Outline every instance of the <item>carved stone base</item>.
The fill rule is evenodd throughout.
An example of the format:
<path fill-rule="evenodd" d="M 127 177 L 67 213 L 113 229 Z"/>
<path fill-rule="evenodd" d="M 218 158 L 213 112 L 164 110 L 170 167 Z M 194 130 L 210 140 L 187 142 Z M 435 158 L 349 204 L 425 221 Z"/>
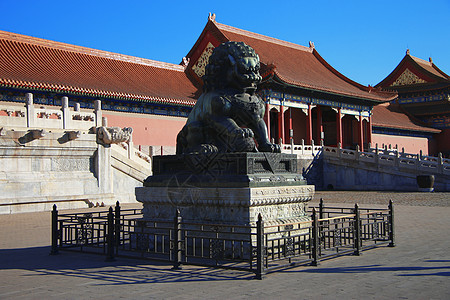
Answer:
<path fill-rule="evenodd" d="M 314 192 L 314 186 L 306 185 L 297 186 L 261 187 L 227 188 L 220 187 L 214 188 L 184 187 L 142 187 L 136 188 L 136 199 L 144 204 L 143 213 L 145 219 L 154 220 L 173 220 L 177 208 L 180 210 L 182 218 L 189 222 L 216 223 L 239 225 L 255 225 L 260 212 L 266 225 L 283 224 L 310 220 L 306 213 L 307 203 L 312 199 Z"/>

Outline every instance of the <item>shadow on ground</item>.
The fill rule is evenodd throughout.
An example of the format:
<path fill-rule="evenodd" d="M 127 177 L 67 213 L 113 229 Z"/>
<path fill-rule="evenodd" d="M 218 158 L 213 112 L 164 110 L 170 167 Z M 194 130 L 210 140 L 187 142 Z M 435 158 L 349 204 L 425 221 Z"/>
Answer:
<path fill-rule="evenodd" d="M 324 267 L 315 268 L 288 270 L 282 271 L 289 274 L 290 272 L 297 273 L 330 273 L 334 274 L 355 273 L 383 272 L 397 272 L 396 276 L 450 276 L 450 265 L 446 266 L 426 266 L 414 267 L 410 266 L 406 267 L 391 267 L 379 265 L 368 265 L 364 266 L 343 267 L 327 268 L 322 268 Z M 444 261 L 428 260 L 427 262 L 450 262 L 450 261 Z"/>
<path fill-rule="evenodd" d="M 199 281 L 248 280 L 253 278 L 253 274 L 248 272 L 199 267 L 190 266 L 180 270 L 172 270 L 172 265 L 170 264 L 145 260 L 118 258 L 114 261 L 110 262 L 105 261 L 105 256 L 92 254 L 70 252 L 64 251 L 57 255 L 49 255 L 50 251 L 50 247 L 34 247 L 36 248 L 12 249 L 6 249 L 0 250 L 0 265 L 2 270 L 12 269 L 29 271 L 20 276 L 64 276 L 90 279 L 94 281 L 92 285 L 110 285 L 133 284 L 156 283 L 186 282 Z"/>

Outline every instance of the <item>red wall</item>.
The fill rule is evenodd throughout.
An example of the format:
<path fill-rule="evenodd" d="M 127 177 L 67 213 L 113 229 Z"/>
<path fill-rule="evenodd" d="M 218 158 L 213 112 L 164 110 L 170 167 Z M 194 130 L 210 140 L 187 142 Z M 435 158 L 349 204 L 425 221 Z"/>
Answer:
<path fill-rule="evenodd" d="M 292 125 L 294 132 L 294 144 L 300 144 L 302 139 L 306 142 L 307 136 L 306 132 L 307 124 L 307 117 L 305 113 L 301 109 L 297 108 L 289 108 L 285 113 L 285 133 L 286 139 L 285 143 L 288 144 L 290 143 L 289 128 L 289 110 L 293 109 L 291 110 L 292 121 Z"/>
<path fill-rule="evenodd" d="M 442 132 L 437 135 L 436 136 L 437 148 L 437 152 L 441 152 L 443 153 L 445 157 L 450 157 L 450 129 L 443 129 Z"/>
<path fill-rule="evenodd" d="M 133 141 L 134 145 L 139 145 L 148 146 L 152 145 L 165 146 L 176 146 L 176 137 L 178 133 L 182 128 L 186 122 L 186 118 L 178 117 L 137 114 L 117 112 L 103 111 L 103 116 L 107 118 L 107 125 L 111 127 L 113 126 L 122 127 L 133 127 Z"/>
<path fill-rule="evenodd" d="M 378 134 L 372 134 L 372 147 L 375 147 L 376 143 L 378 143 L 378 148 L 383 148 L 383 144 L 388 146 L 391 145 L 393 149 L 397 146 L 399 151 L 401 151 L 403 146 L 406 153 L 417 154 L 421 149 L 424 155 L 428 155 L 429 151 L 428 146 L 428 138 L 398 136 Z"/>

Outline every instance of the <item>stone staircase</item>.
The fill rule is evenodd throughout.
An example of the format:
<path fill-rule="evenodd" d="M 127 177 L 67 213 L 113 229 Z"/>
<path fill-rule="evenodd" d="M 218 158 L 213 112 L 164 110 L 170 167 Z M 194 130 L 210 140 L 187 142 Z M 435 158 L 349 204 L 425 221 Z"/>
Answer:
<path fill-rule="evenodd" d="M 103 123 L 100 103 L 96 103 L 96 109 L 92 112 L 87 110 L 81 111 L 79 107 L 72 109 L 68 107 L 68 100 L 64 98 L 61 109 L 39 107 L 32 104 L 32 98 L 27 94 L 27 104 L 13 103 L 1 103 L 0 108 L 0 191 L 0 214 L 51 210 L 54 203 L 61 209 L 69 209 L 100 205 L 111 205 L 118 201 L 125 203 L 136 202 L 134 188 L 142 185 L 144 179 L 151 175 L 151 157 L 134 148 L 131 137 L 127 142 L 115 144 L 106 144 L 99 141 L 96 130 Z"/>

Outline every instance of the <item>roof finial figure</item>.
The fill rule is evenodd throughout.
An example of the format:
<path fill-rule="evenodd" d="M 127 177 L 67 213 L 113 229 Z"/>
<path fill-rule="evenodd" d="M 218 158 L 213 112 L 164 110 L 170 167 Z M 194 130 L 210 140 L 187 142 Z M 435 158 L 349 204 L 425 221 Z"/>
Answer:
<path fill-rule="evenodd" d="M 408 48 L 406 51 L 406 55 L 410 55 L 410 50 Z"/>
<path fill-rule="evenodd" d="M 315 47 L 314 42 L 310 41 L 309 42 L 309 47 L 313 49 L 315 49 Z"/>
<path fill-rule="evenodd" d="M 211 13 L 210 11 L 208 18 L 209 21 L 215 22 L 216 14 L 215 13 Z"/>
<path fill-rule="evenodd" d="M 181 65 L 185 68 L 188 66 L 190 59 L 185 57 L 183 57 Z"/>
<path fill-rule="evenodd" d="M 433 62 L 432 57 L 429 57 L 429 61 L 432 65 Z"/>

